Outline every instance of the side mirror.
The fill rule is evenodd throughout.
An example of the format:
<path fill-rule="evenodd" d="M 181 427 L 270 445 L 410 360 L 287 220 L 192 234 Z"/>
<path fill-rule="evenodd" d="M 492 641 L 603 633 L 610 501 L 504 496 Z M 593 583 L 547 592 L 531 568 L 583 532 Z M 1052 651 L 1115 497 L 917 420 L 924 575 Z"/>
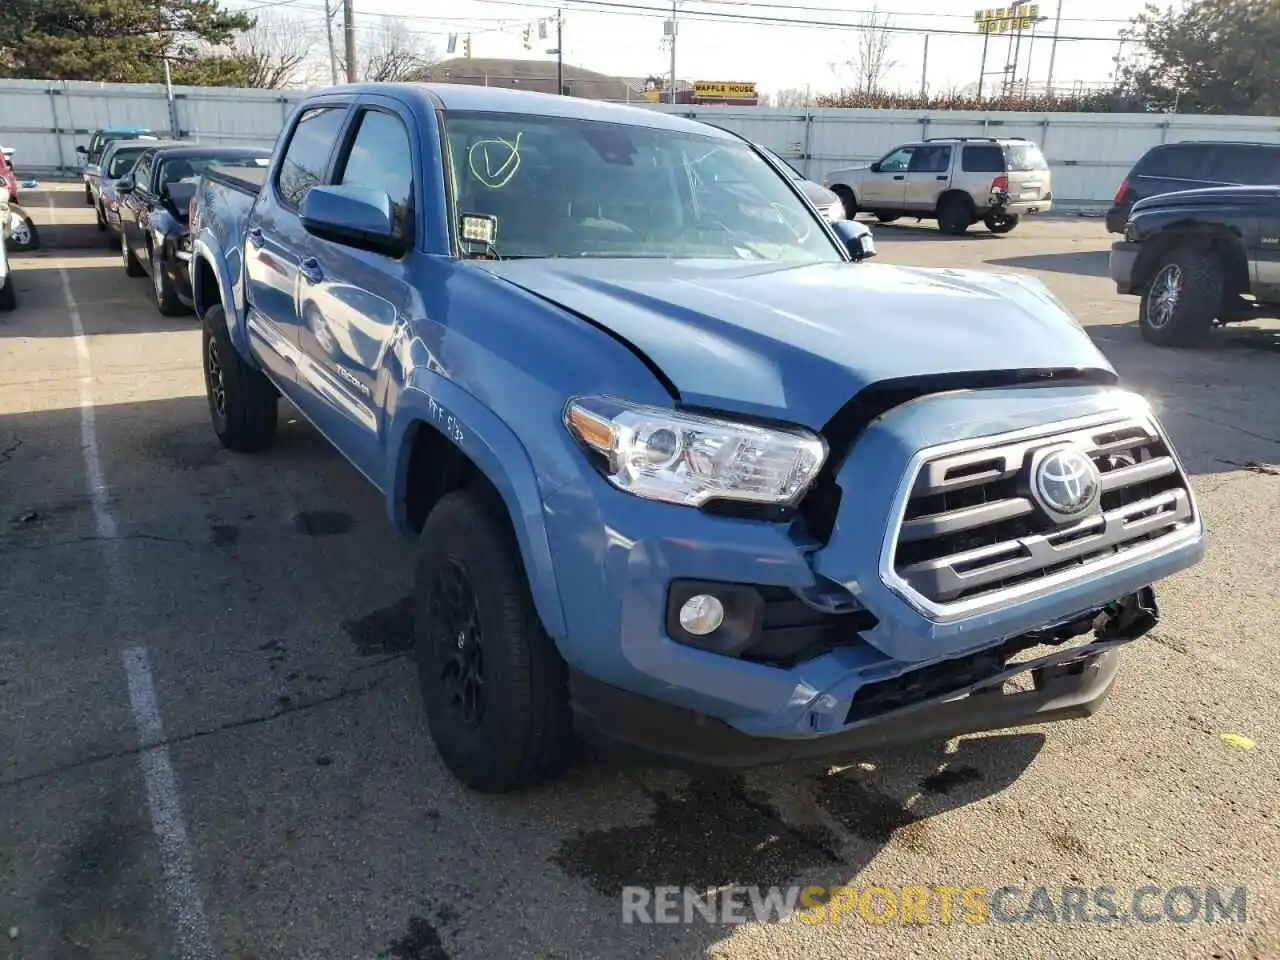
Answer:
<path fill-rule="evenodd" d="M 124 195 L 133 193 L 136 187 L 136 182 L 132 176 L 127 176 L 115 182 L 115 188 L 117 193 Z"/>
<path fill-rule="evenodd" d="M 866 225 L 853 220 L 844 219 L 833 222 L 832 228 L 843 243 L 853 260 L 857 262 L 874 257 L 877 253 L 871 231 Z"/>
<path fill-rule="evenodd" d="M 879 161 L 877 161 L 870 164 L 869 168 L 870 172 L 877 173 L 881 172 L 881 165 Z"/>
<path fill-rule="evenodd" d="M 398 256 L 408 248 L 408 240 L 396 235 L 393 205 L 386 192 L 355 186 L 316 186 L 307 192 L 300 209 L 300 220 L 308 232 L 322 239 L 362 249 Z"/>
<path fill-rule="evenodd" d="M 84 145 L 76 145 L 75 150 L 76 154 L 82 156 L 87 156 L 88 148 Z"/>

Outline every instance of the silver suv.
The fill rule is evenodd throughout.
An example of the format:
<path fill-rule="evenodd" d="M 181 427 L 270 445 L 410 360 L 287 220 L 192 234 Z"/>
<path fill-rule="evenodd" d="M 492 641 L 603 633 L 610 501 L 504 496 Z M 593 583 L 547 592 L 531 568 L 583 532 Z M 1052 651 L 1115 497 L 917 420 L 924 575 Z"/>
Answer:
<path fill-rule="evenodd" d="M 1051 172 L 1038 145 L 1021 138 L 982 138 L 954 137 L 927 139 L 900 145 L 872 164 L 827 172 L 821 182 L 840 197 L 850 220 L 860 211 L 873 213 L 885 224 L 904 215 L 922 219 L 937 219 L 940 230 L 957 235 L 965 233 L 971 225 L 982 221 L 994 234 L 1012 231 L 1023 215 L 1050 211 L 1052 204 Z"/>

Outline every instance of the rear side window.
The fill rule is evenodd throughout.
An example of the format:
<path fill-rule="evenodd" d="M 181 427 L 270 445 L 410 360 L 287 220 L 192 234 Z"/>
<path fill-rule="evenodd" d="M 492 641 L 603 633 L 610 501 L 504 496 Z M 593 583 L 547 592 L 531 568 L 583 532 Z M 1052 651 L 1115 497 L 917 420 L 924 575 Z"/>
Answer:
<path fill-rule="evenodd" d="M 1005 161 L 1004 154 L 1000 147 L 995 145 L 979 145 L 977 146 L 964 146 L 962 153 L 962 168 L 963 172 L 984 173 L 1005 173 Z"/>
<path fill-rule="evenodd" d="M 148 190 L 152 163 L 154 157 L 153 153 L 147 152 L 138 161 L 133 174 L 135 184 L 144 189 Z"/>
<path fill-rule="evenodd" d="M 1016 172 L 1040 171 L 1049 169 L 1047 163 L 1041 151 L 1036 144 L 1028 143 L 1010 143 L 1003 146 L 1004 153 L 1007 161 L 1009 171 Z"/>
<path fill-rule="evenodd" d="M 318 107 L 305 111 L 298 119 L 279 169 L 276 185 L 282 200 L 289 206 L 297 208 L 311 188 L 322 182 L 333 147 L 337 140 L 346 114 L 346 105 L 330 107 Z"/>
<path fill-rule="evenodd" d="M 1207 177 L 1225 182 L 1247 185 L 1280 185 L 1280 147 L 1275 148 L 1239 145 L 1219 145 L 1210 152 Z"/>
<path fill-rule="evenodd" d="M 1135 175 L 1166 179 L 1185 179 L 1192 180 L 1201 178 L 1207 149 L 1198 145 L 1175 145 L 1154 148 L 1141 159 L 1134 171 Z"/>
<path fill-rule="evenodd" d="M 951 162 L 951 147 L 946 145 L 927 145 L 916 149 L 911 158 L 909 166 L 909 172 L 932 173 L 941 173 L 949 170 Z"/>
<path fill-rule="evenodd" d="M 380 110 L 366 110 L 360 119 L 357 133 L 337 182 L 382 191 L 391 199 L 396 234 L 405 237 L 411 222 L 413 187 L 413 169 L 412 154 L 407 129 L 398 117 Z"/>

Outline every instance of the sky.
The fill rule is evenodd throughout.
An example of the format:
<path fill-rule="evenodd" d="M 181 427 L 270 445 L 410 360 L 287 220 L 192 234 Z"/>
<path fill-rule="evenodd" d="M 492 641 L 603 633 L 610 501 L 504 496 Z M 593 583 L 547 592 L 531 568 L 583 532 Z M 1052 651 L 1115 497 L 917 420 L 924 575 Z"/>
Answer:
<path fill-rule="evenodd" d="M 765 93 L 790 88 L 830 93 L 853 81 L 845 65 L 853 55 L 860 25 L 875 7 L 891 26 L 911 31 L 894 34 L 887 58 L 894 62 L 885 86 L 899 90 L 919 90 L 923 80 L 932 92 L 976 85 L 982 66 L 983 39 L 974 22 L 975 10 L 998 4 L 945 0 L 845 0 L 677 0 L 677 76 L 682 80 L 753 82 Z M 432 0 L 429 8 L 420 0 L 354 0 L 357 31 L 371 33 L 384 15 L 393 17 L 445 58 L 449 34 L 457 34 L 457 56 L 462 54 L 462 37 L 471 35 L 473 57 L 553 58 L 556 10 L 562 10 L 565 62 L 603 73 L 628 76 L 665 75 L 669 70 L 669 48 L 663 43 L 664 21 L 670 17 L 669 0 L 533 0 Z M 1060 38 L 1059 42 L 1054 60 L 1054 86 L 1104 83 L 1112 75 L 1120 31 L 1143 7 L 1143 0 L 1061 0 Z M 1024 33 L 1018 53 L 1018 78 L 1042 85 L 1047 79 L 1058 0 L 1043 0 L 1034 39 Z M 324 0 L 226 0 L 228 6 L 321 27 Z M 985 84 L 988 91 L 1000 83 L 999 71 L 1012 61 L 1009 37 L 991 36 L 988 47 Z M 524 48 L 523 28 L 549 18 L 545 42 L 534 25 L 532 49 Z M 923 73 L 927 31 L 928 43 L 927 73 Z"/>

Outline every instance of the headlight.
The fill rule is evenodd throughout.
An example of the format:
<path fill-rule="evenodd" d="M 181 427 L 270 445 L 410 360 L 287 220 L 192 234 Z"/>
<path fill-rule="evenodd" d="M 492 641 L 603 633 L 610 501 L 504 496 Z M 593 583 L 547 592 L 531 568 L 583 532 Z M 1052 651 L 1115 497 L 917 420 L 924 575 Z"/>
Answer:
<path fill-rule="evenodd" d="M 643 498 L 693 506 L 719 499 L 782 505 L 796 503 L 816 477 L 828 453 L 824 439 L 802 428 L 763 427 L 685 413 L 666 408 L 636 405 L 605 397 L 573 398 L 565 407 L 564 420 L 569 431 L 590 451 L 597 455 L 602 472 L 616 487 Z"/>

